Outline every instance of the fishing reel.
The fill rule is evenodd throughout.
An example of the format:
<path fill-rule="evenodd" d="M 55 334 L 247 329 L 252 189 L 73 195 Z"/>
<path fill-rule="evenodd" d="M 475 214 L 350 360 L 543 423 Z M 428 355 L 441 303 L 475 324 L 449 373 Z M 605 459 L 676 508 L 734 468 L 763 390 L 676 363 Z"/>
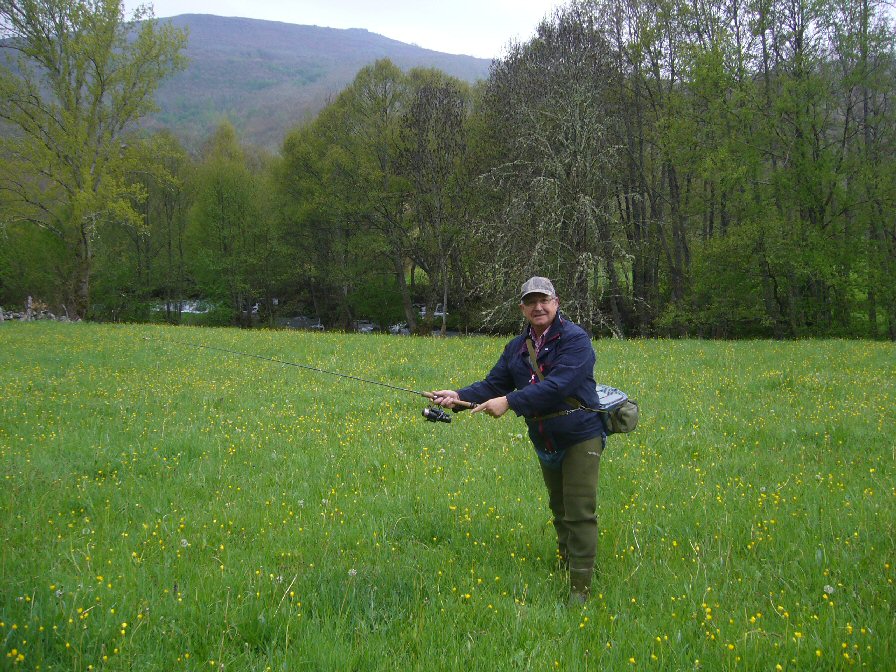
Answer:
<path fill-rule="evenodd" d="M 434 422 L 439 422 L 450 423 L 452 419 L 445 409 L 439 406 L 434 405 L 423 409 L 422 414 L 427 421 Z"/>

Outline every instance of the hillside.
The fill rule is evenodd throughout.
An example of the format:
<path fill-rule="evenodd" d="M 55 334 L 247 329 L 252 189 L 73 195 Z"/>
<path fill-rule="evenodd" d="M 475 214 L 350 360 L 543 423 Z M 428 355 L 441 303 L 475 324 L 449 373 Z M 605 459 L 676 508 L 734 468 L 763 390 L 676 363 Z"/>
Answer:
<path fill-rule="evenodd" d="M 209 15 L 183 15 L 162 20 L 189 31 L 189 41 L 185 53 L 189 60 L 187 68 L 162 84 L 157 94 L 160 111 L 145 120 L 144 125 L 150 129 L 170 128 L 190 146 L 200 142 L 225 118 L 232 122 L 245 142 L 276 150 L 288 129 L 312 116 L 349 83 L 361 68 L 379 58 L 387 58 L 403 69 L 415 67 L 435 67 L 463 80 L 471 82 L 487 77 L 490 61 L 467 56 L 444 54 L 390 39 L 363 29 L 336 29 L 241 18 L 228 18 Z"/>

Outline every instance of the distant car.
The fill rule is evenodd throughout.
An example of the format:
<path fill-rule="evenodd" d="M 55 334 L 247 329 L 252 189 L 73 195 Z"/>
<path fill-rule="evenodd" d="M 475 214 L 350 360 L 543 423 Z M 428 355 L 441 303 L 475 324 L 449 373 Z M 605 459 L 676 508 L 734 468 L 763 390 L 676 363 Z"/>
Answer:
<path fill-rule="evenodd" d="M 401 322 L 394 324 L 389 327 L 389 332 L 394 335 L 409 335 L 410 331 L 406 322 Z"/>
<path fill-rule="evenodd" d="M 183 302 L 182 307 L 182 313 L 200 314 L 209 312 L 213 306 L 208 302 L 199 298 L 198 300 L 191 300 Z"/>
<path fill-rule="evenodd" d="M 359 320 L 354 322 L 354 327 L 356 332 L 363 333 L 372 333 L 379 330 L 380 328 L 378 324 L 374 322 L 366 320 Z"/>
<path fill-rule="evenodd" d="M 278 325 L 294 329 L 306 329 L 323 331 L 324 327 L 319 318 L 315 317 L 313 318 L 300 315 L 290 318 L 278 318 Z"/>
<path fill-rule="evenodd" d="M 437 304 L 433 313 L 433 318 L 441 318 L 448 315 L 448 313 L 444 311 L 442 303 Z M 426 314 L 426 306 L 419 306 L 419 316 L 425 320 Z"/>

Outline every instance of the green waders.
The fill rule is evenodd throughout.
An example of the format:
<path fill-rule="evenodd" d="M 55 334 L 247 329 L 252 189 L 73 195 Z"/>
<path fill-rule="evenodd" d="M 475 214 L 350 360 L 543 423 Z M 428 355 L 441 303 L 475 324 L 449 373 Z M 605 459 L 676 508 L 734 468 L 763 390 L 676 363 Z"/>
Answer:
<path fill-rule="evenodd" d="M 597 526 L 596 503 L 600 458 L 603 446 L 602 438 L 598 437 L 575 445 L 569 448 L 559 468 L 551 468 L 542 464 L 542 474 L 549 493 L 549 505 L 554 517 L 553 523 L 557 533 L 559 558 L 569 570 L 570 582 L 570 604 L 581 604 L 586 600 L 590 591 L 595 562 L 597 543 Z"/>

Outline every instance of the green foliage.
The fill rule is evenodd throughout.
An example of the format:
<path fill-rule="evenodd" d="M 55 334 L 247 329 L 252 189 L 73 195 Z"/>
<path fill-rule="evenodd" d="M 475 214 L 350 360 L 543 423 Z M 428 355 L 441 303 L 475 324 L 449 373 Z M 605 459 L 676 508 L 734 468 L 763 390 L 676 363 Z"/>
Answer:
<path fill-rule="evenodd" d="M 350 201 L 342 199 L 342 177 L 352 162 L 351 153 L 328 140 L 338 124 L 330 128 L 332 109 L 313 125 L 295 130 L 284 142 L 283 159 L 276 172 L 276 192 L 281 200 L 286 222 L 286 241 L 295 264 L 294 272 L 295 294 L 299 302 L 313 307 L 313 313 L 326 319 L 327 324 L 348 328 L 353 317 L 349 298 L 356 283 L 365 285 L 369 273 L 380 274 L 382 265 L 376 258 L 382 247 L 381 241 L 373 236 L 365 235 L 352 213 Z"/>
<path fill-rule="evenodd" d="M 64 297 L 59 294 L 60 279 L 58 275 L 66 266 L 67 261 L 64 247 L 58 239 L 47 232 L 21 223 L 16 223 L 0 228 L 0 305 L 8 310 L 14 307 L 21 308 L 29 296 L 55 307 L 63 303 Z"/>
<path fill-rule="evenodd" d="M 165 301 L 171 323 L 182 319 L 176 307 L 186 298 L 214 299 L 229 307 L 232 322 L 273 324 L 278 309 L 321 318 L 327 326 L 348 329 L 356 318 L 401 321 L 424 333 L 439 323 L 416 325 L 420 303 L 430 316 L 441 302 L 460 327 L 509 333 L 518 327 L 517 288 L 532 273 L 554 278 L 566 313 L 595 334 L 742 337 L 864 336 L 896 338 L 896 159 L 896 117 L 891 104 L 896 33 L 880 0 L 858 3 L 720 2 L 589 0 L 570 3 L 545 19 L 529 42 L 512 44 L 476 90 L 441 72 L 383 59 L 366 65 L 321 112 L 288 134 L 276 159 L 240 142 L 241 109 L 206 101 L 202 123 L 218 125 L 195 164 L 173 138 L 125 139 L 105 103 L 119 100 L 123 112 L 145 113 L 148 103 L 123 99 L 118 78 L 91 126 L 82 106 L 65 107 L 97 91 L 82 53 L 90 48 L 125 81 L 153 43 L 162 57 L 136 85 L 146 95 L 178 63 L 182 34 L 149 21 L 125 44 L 115 2 L 66 3 L 92 30 L 60 34 L 65 66 L 83 80 L 79 98 L 30 62 L 49 49 L 39 39 L 2 72 L 3 111 L 25 132 L 5 136 L 3 220 L 16 250 L 36 243 L 13 227 L 28 220 L 60 239 L 52 250 L 7 253 L 0 264 L 1 296 L 47 295 L 81 313 L 92 282 L 97 293 L 93 317 L 140 319 L 154 302 Z M 290 48 L 286 33 L 273 33 L 262 50 L 248 38 L 225 57 L 255 71 L 260 99 L 277 76 L 277 59 Z M 66 121 L 67 134 L 44 138 L 39 131 L 52 117 Z M 34 129 L 23 112 L 32 99 L 39 101 Z M 205 31 L 195 48 L 216 51 Z M 312 58 L 297 70 L 314 78 Z M 99 157 L 88 180 L 88 155 Z M 54 4 L 24 3 L 25 10 Z"/>
<path fill-rule="evenodd" d="M 100 225 L 108 220 L 137 226 L 141 219 L 132 202 L 142 195 L 121 179 L 124 168 L 122 144 L 127 128 L 154 107 L 153 94 L 161 80 L 182 65 L 179 54 L 186 36 L 170 27 L 157 25 L 144 5 L 135 12 L 132 22 L 125 22 L 121 0 L 32 0 L 24 3 L 0 2 L 0 20 L 4 27 L 4 58 L 0 66 L 0 116 L 14 131 L 0 136 L 0 152 L 4 158 L 0 172 L 0 185 L 17 217 L 51 233 L 63 241 L 73 262 L 64 291 L 74 313 L 81 317 L 88 311 L 93 245 Z"/>
<path fill-rule="evenodd" d="M 759 244 L 760 226 L 743 224 L 731 227 L 725 236 L 714 237 L 695 248 L 695 261 L 693 267 L 693 289 L 696 306 L 695 314 L 679 315 L 678 324 L 668 323 L 669 328 L 688 325 L 697 330 L 699 335 L 718 338 L 737 336 L 759 337 L 771 333 L 771 328 L 763 300 L 762 268 L 763 262 L 759 255 Z"/>
<path fill-rule="evenodd" d="M 451 283 L 448 275 L 451 255 L 457 256 L 462 216 L 461 162 L 467 93 L 457 81 L 432 71 L 415 70 L 405 75 L 392 63 L 383 59 L 360 71 L 354 81 L 314 122 L 291 133 L 284 145 L 284 167 L 278 178 L 278 187 L 292 219 L 290 236 L 306 267 L 316 308 L 327 308 L 337 326 L 348 327 L 353 318 L 381 316 L 391 322 L 405 320 L 413 331 L 417 319 L 412 286 L 406 280 L 409 265 L 425 271 L 437 293 L 426 297 L 434 306 Z M 399 299 L 391 308 L 371 306 L 371 297 L 381 294 Z"/>
<path fill-rule="evenodd" d="M 114 321 L 143 321 L 149 319 L 161 299 L 170 307 L 165 319 L 176 323 L 179 318 L 176 304 L 186 298 L 191 288 L 186 273 L 185 231 L 189 173 L 193 168 L 177 140 L 169 134 L 158 135 L 135 140 L 125 148 L 126 169 L 120 177 L 138 197 L 131 203 L 141 216 L 138 221 L 116 220 L 100 226 L 94 251 L 91 318 Z"/>
<path fill-rule="evenodd" d="M 250 352 L 420 389 L 456 387 L 481 377 L 501 353 L 503 338 L 446 339 L 78 324 L 0 324 L 0 461 L 0 529 L 6 542 L 0 555 L 0 655 L 9 669 L 199 669 L 440 670 L 743 669 L 887 669 L 894 657 L 893 583 L 896 579 L 892 447 L 888 430 L 896 421 L 896 353 L 892 344 L 856 341 L 744 342 L 597 340 L 598 377 L 630 391 L 641 403 L 642 420 L 635 434 L 611 437 L 601 463 L 598 570 L 593 598 L 581 609 L 565 608 L 566 576 L 556 568 L 553 530 L 541 478 L 521 418 L 457 414 L 451 426 L 424 422 L 414 397 L 322 374 L 174 344 L 179 341 Z"/>
<path fill-rule="evenodd" d="M 385 276 L 378 282 L 373 279 L 369 280 L 358 286 L 351 298 L 351 306 L 353 314 L 362 318 L 369 319 L 378 324 L 383 329 L 387 329 L 391 325 L 403 321 L 404 317 L 401 296 L 396 283 L 392 277 Z"/>
<path fill-rule="evenodd" d="M 272 202 L 273 191 L 268 175 L 267 157 L 247 154 L 238 142 L 234 128 L 225 123 L 209 141 L 202 161 L 198 167 L 194 185 L 195 197 L 190 210 L 190 229 L 187 234 L 195 248 L 192 268 L 193 274 L 203 296 L 228 306 L 233 321 L 248 325 L 252 319 L 252 307 L 260 300 L 269 306 L 278 285 L 286 274 L 287 257 L 285 248 L 280 244 L 280 233 Z"/>
<path fill-rule="evenodd" d="M 413 220 L 411 257 L 417 266 L 425 270 L 428 291 L 425 295 L 428 316 L 437 303 L 463 305 L 466 287 L 470 284 L 468 273 L 473 237 L 469 225 L 472 215 L 469 199 L 473 191 L 472 176 L 467 167 L 469 157 L 465 124 L 471 105 L 470 92 L 458 82 L 436 71 L 413 70 L 409 74 L 411 91 L 409 103 L 401 121 L 403 144 L 399 159 L 403 170 L 411 184 L 409 201 Z"/>
<path fill-rule="evenodd" d="M 477 280 L 494 306 L 488 318 L 491 325 L 504 329 L 517 318 L 517 289 L 530 275 L 549 275 L 562 289 L 564 311 L 591 331 L 600 321 L 595 311 L 602 298 L 596 279 L 602 267 L 610 276 L 609 300 L 614 303 L 621 298 L 616 266 L 618 254 L 610 209 L 618 156 L 619 109 L 614 105 L 611 88 L 614 80 L 610 46 L 586 6 L 573 3 L 539 25 L 537 35 L 528 43 L 513 46 L 504 60 L 495 64 L 480 101 L 486 135 L 498 146 L 483 180 L 495 205 L 497 221 L 485 218 L 476 231 L 486 243 L 477 270 Z M 613 330 L 621 331 L 622 323 L 616 323 Z"/>

